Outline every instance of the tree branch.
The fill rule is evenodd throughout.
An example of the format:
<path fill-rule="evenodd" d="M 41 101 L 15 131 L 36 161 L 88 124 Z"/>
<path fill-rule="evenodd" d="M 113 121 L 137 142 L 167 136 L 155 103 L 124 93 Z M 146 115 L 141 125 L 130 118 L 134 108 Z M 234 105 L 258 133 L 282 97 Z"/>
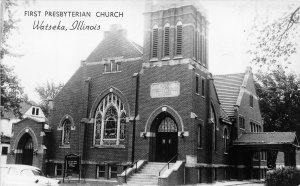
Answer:
<path fill-rule="evenodd" d="M 280 38 L 278 42 L 277 46 L 279 46 L 281 42 L 283 37 L 290 29 L 294 24 L 298 22 L 299 21 L 295 19 L 295 17 L 296 13 L 300 10 L 300 6 L 294 10 L 289 17 L 289 18 L 287 26 L 284 31 L 280 36 Z"/>

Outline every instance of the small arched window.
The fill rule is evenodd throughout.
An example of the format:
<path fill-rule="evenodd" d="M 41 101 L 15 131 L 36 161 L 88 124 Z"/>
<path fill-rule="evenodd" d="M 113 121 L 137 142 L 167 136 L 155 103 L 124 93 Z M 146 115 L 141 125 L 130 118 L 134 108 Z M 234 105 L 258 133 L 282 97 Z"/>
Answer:
<path fill-rule="evenodd" d="M 158 56 L 158 27 L 156 24 L 153 28 L 152 33 L 152 58 L 157 58 Z"/>
<path fill-rule="evenodd" d="M 71 123 L 69 119 L 65 119 L 63 122 L 62 127 L 62 145 L 69 145 L 70 143 L 71 126 Z"/>
<path fill-rule="evenodd" d="M 212 130 L 213 136 L 213 146 L 214 150 L 217 150 L 217 119 L 215 111 L 213 104 L 211 104 L 210 115 L 211 120 L 212 124 L 213 132 Z"/>
<path fill-rule="evenodd" d="M 169 48 L 170 38 L 169 40 L 170 36 L 170 25 L 168 24 L 166 24 L 164 28 L 164 57 L 168 57 L 169 55 Z"/>
<path fill-rule="evenodd" d="M 98 106 L 96 110 L 95 116 L 94 131 L 94 145 L 124 145 L 125 141 L 124 140 L 126 136 L 126 112 L 124 108 L 124 105 L 119 97 L 112 93 L 110 93 L 105 97 L 104 97 Z"/>
<path fill-rule="evenodd" d="M 228 153 L 228 141 L 229 137 L 227 127 L 226 129 L 225 127 L 223 136 L 224 138 L 224 153 Z"/>
<path fill-rule="evenodd" d="M 182 23 L 180 22 L 178 22 L 176 26 L 176 55 L 182 55 L 182 50 L 183 34 Z"/>

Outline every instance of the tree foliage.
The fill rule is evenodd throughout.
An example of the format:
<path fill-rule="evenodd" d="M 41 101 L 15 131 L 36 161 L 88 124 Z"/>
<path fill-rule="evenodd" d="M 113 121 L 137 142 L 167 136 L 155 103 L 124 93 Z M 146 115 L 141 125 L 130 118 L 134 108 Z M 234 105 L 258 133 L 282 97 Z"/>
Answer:
<path fill-rule="evenodd" d="M 20 104 L 23 100 L 23 90 L 21 86 L 19 85 L 19 81 L 16 75 L 14 74 L 13 69 L 1 63 L 0 65 L 1 77 L 1 107 L 2 105 L 4 110 L 1 111 L 1 116 L 3 116 L 4 112 L 8 113 L 9 112 L 13 112 L 13 113 L 16 117 L 20 117 L 21 115 L 20 110 L 19 112 L 20 106 Z"/>
<path fill-rule="evenodd" d="M 16 117 L 21 117 L 20 108 L 20 104 L 23 100 L 22 93 L 23 95 L 23 90 L 19 83 L 17 76 L 13 73 L 13 68 L 9 67 L 1 62 L 0 66 L 1 76 L 1 107 L 4 109 L 0 112 L 3 117 L 4 113 L 8 113 L 12 112 Z M 4 9 L 1 9 L 1 34 L 0 60 L 2 60 L 5 55 L 9 54 L 9 46 L 7 43 L 7 41 L 12 31 L 12 30 L 16 29 L 16 21 L 13 17 L 13 12 L 12 14 L 11 8 L 16 5 L 12 0 L 7 0 L 5 1 L 1 1 L 1 8 L 4 7 Z"/>
<path fill-rule="evenodd" d="M 300 18 L 300 6 L 295 8 L 292 12 L 275 21 L 271 24 L 267 24 L 260 29 L 258 29 L 256 36 L 254 45 L 254 49 L 248 51 L 253 57 L 251 62 L 260 67 L 265 67 L 269 68 L 275 67 L 282 66 L 286 68 L 290 63 L 290 57 L 297 52 L 297 39 L 300 39 L 300 34 L 299 32 L 300 28 L 299 24 Z"/>
<path fill-rule="evenodd" d="M 298 131 L 298 137 L 300 134 L 299 128 L 300 124 L 300 81 L 299 77 L 295 74 L 286 72 L 283 67 L 279 66 L 278 68 L 268 73 L 259 71 L 256 76 L 258 83 L 256 83 L 257 92 L 259 99 L 260 107 L 264 121 L 264 127 L 265 131 Z"/>
<path fill-rule="evenodd" d="M 18 20 L 14 19 L 14 13 L 12 10 L 13 7 L 17 5 L 14 0 L 6 0 L 1 2 L 1 6 L 4 6 L 4 12 L 1 12 L 2 19 L 3 23 L 1 23 L 1 42 L 0 59 L 3 59 L 5 55 L 11 54 L 10 51 L 10 47 L 7 42 L 9 37 L 11 36 L 12 31 L 17 29 L 17 24 Z M 2 2 L 3 3 L 5 4 L 2 5 Z"/>
<path fill-rule="evenodd" d="M 44 85 L 40 85 L 35 88 L 35 90 L 38 94 L 41 100 L 40 105 L 42 109 L 46 116 L 49 114 L 48 101 L 50 99 L 54 99 L 55 97 L 63 87 L 65 85 L 62 83 L 55 84 L 54 82 L 50 82 L 46 81 L 48 82 Z"/>

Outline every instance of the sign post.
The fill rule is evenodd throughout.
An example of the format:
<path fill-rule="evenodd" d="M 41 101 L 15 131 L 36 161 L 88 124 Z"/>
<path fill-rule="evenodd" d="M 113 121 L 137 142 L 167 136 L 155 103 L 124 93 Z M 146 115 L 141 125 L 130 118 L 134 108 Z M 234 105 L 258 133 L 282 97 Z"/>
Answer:
<path fill-rule="evenodd" d="M 78 175 L 79 180 L 78 180 L 80 183 L 80 176 L 81 178 L 80 171 L 81 162 L 80 160 L 80 156 L 75 154 L 70 154 L 65 156 L 64 164 L 63 179 L 63 184 L 64 182 L 64 178 L 69 175 L 75 174 L 79 174 Z"/>

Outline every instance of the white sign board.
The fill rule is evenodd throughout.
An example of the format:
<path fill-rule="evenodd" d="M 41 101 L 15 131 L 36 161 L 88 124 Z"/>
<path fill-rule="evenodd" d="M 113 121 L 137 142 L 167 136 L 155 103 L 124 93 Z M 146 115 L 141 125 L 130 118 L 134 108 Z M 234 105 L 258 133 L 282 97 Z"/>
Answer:
<path fill-rule="evenodd" d="M 180 95 L 180 83 L 177 81 L 173 81 L 175 82 L 167 82 L 153 83 L 151 84 L 150 93 L 151 98 L 155 98 L 172 97 L 176 97 Z"/>

